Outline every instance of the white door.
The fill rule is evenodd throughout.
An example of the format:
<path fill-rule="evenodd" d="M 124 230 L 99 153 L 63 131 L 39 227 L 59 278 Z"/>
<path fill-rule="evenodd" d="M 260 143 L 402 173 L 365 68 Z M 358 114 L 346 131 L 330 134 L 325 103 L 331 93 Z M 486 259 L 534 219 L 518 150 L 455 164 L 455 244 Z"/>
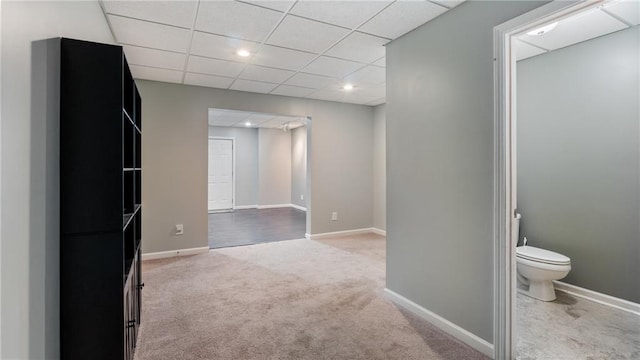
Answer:
<path fill-rule="evenodd" d="M 228 210 L 233 208 L 233 139 L 213 139 L 209 138 L 209 145 L 208 180 L 208 211 Z"/>

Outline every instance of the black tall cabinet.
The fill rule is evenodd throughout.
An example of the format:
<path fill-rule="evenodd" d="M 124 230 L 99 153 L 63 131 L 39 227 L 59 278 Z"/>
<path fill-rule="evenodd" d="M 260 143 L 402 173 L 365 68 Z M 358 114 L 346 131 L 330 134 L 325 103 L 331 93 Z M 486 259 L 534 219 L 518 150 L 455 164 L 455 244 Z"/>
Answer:
<path fill-rule="evenodd" d="M 61 236 L 60 243 L 61 359 L 133 359 L 140 316 L 142 283 L 140 270 L 141 218 L 141 99 L 121 47 L 62 38 L 60 42 L 60 222 Z"/>

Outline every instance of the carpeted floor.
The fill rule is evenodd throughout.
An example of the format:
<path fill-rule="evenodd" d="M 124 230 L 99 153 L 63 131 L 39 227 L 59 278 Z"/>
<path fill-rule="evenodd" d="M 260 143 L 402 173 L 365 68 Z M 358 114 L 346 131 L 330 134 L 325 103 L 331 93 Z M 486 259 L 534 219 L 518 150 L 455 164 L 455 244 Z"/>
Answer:
<path fill-rule="evenodd" d="M 143 264 L 144 289 L 142 321 L 135 360 L 185 359 L 404 359 L 487 359 L 483 355 L 407 312 L 399 309 L 383 297 L 385 278 L 385 238 L 375 235 L 361 235 L 320 241 L 302 239 L 215 250 L 203 255 L 148 261 Z"/>

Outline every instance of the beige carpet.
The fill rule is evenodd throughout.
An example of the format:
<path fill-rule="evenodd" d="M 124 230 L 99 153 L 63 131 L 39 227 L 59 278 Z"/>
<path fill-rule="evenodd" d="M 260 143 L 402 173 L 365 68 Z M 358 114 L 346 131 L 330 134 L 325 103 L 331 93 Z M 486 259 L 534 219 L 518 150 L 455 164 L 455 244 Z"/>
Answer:
<path fill-rule="evenodd" d="M 214 250 L 202 255 L 151 261 L 143 263 L 144 288 L 142 321 L 135 360 L 183 359 L 476 359 L 487 359 L 483 355 L 461 343 L 407 312 L 399 309 L 383 297 L 385 278 L 385 238 L 375 235 L 361 235 L 320 241 L 294 240 Z"/>

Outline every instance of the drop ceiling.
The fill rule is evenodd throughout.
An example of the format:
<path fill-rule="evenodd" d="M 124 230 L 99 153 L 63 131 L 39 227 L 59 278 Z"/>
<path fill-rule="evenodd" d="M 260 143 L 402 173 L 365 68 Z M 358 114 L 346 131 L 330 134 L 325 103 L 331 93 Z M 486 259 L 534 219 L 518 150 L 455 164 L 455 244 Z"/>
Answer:
<path fill-rule="evenodd" d="M 521 60 L 562 48 L 631 27 L 636 26 L 640 23 L 640 0 L 622 0 L 620 1 L 612 1 L 587 10 L 559 21 L 554 29 L 542 35 L 531 35 L 525 34 L 518 36 L 515 44 L 517 60 Z"/>
<path fill-rule="evenodd" d="M 252 112 L 241 111 L 222 109 L 210 108 L 208 111 L 208 120 L 209 126 L 236 127 L 283 129 L 291 130 L 299 127 L 304 126 L 305 122 L 304 118 Z"/>
<path fill-rule="evenodd" d="M 442 0 L 320 1 L 316 0 L 198 1 L 123 1 L 101 0 L 101 6 L 117 43 L 122 44 L 134 78 L 243 91 L 370 105 L 385 103 L 385 44 L 442 14 L 464 1 Z M 240 48 L 252 52 L 249 57 L 243 58 L 236 54 Z M 355 89 L 349 91 L 341 89 L 345 83 L 352 83 Z"/>

